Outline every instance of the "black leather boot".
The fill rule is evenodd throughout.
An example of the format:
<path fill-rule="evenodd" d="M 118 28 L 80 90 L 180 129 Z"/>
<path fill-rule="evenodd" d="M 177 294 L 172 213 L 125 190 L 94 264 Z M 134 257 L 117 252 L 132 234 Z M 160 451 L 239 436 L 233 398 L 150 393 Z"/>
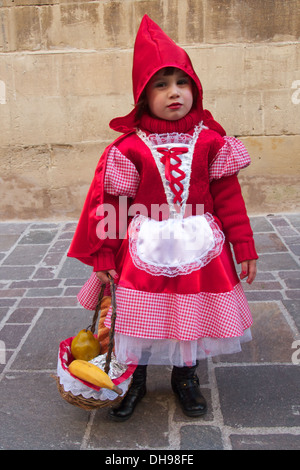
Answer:
<path fill-rule="evenodd" d="M 188 417 L 197 417 L 206 413 L 207 409 L 206 401 L 200 390 L 199 383 L 199 379 L 196 373 L 197 365 L 190 367 L 178 367 L 174 366 L 172 371 L 171 380 L 172 389 L 179 399 L 180 404 L 183 411 Z"/>
<path fill-rule="evenodd" d="M 136 369 L 133 374 L 133 377 L 131 385 L 126 395 L 119 406 L 110 410 L 109 415 L 113 420 L 120 421 L 124 421 L 130 418 L 133 413 L 135 408 L 139 401 L 143 398 L 146 393 L 146 385 L 147 365 L 138 365 Z"/>

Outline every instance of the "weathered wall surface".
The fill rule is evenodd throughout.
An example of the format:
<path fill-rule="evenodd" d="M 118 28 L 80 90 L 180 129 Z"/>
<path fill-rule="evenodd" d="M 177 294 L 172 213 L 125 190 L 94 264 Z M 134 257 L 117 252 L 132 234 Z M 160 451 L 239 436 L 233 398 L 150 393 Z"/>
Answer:
<path fill-rule="evenodd" d="M 127 113 L 132 108 L 131 76 L 132 50 L 136 32 L 142 16 L 146 13 L 189 53 L 204 88 L 204 104 L 225 127 L 229 135 L 240 136 L 252 156 L 253 165 L 239 174 L 249 214 L 300 210 L 299 186 L 300 166 L 300 0 L 123 0 L 119 1 L 53 0 L 0 0 L 0 168 L 1 196 L 0 213 L 1 219 L 62 218 L 78 218 L 99 157 L 103 149 L 117 134 L 108 129 L 108 122 L 113 117 Z"/>

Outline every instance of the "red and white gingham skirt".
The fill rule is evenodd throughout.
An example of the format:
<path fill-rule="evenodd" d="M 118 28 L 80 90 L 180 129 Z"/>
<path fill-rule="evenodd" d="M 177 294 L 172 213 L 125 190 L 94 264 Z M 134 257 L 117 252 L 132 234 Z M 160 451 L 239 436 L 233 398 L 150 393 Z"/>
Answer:
<path fill-rule="evenodd" d="M 115 331 L 122 334 L 142 338 L 165 339 L 174 339 L 184 341 L 190 341 L 205 337 L 224 338 L 242 336 L 244 332 L 253 323 L 249 307 L 240 283 L 232 291 L 220 294 L 202 293 L 195 294 L 157 293 L 145 292 L 119 287 L 116 294 L 117 306 L 117 317 L 115 325 Z M 109 312 L 106 321 L 106 326 L 110 327 L 110 315 Z"/>
<path fill-rule="evenodd" d="M 133 290 L 119 286 L 116 291 L 117 313 L 115 328 L 115 346 L 117 359 L 124 363 L 137 363 L 170 364 L 180 366 L 187 364 L 194 364 L 196 360 L 220 354 L 233 353 L 240 351 L 242 342 L 251 340 L 250 327 L 252 323 L 252 316 L 241 283 L 238 283 L 231 291 L 223 293 L 210 293 L 204 292 L 193 294 L 159 293 Z M 78 300 L 85 308 L 93 310 L 97 302 L 101 284 L 94 272 L 78 295 Z M 109 328 L 111 311 L 109 311 L 105 323 Z"/>
<path fill-rule="evenodd" d="M 223 293 L 211 293 L 203 292 L 195 294 L 159 293 L 139 291 L 118 286 L 116 293 L 117 307 L 117 317 L 115 327 L 115 331 L 122 334 L 138 337 L 161 339 L 169 338 L 187 341 L 205 337 L 224 338 L 238 336 L 242 336 L 244 331 L 253 323 L 249 307 L 242 287 L 239 282 L 231 291 Z M 91 310 L 95 309 L 101 285 L 94 272 L 91 277 L 78 294 L 78 300 L 83 307 Z M 106 326 L 110 327 L 110 311 L 106 320 Z"/>

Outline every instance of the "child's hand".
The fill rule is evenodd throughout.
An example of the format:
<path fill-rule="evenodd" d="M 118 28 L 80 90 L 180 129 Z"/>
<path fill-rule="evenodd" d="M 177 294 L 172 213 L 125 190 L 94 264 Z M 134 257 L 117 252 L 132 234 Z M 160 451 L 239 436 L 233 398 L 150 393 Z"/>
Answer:
<path fill-rule="evenodd" d="M 107 274 L 111 274 L 109 275 L 114 279 L 115 279 L 119 276 L 118 275 L 116 271 L 112 269 L 113 270 L 104 271 L 100 271 L 96 272 L 96 275 L 99 280 L 104 284 L 108 283 L 110 280 Z"/>
<path fill-rule="evenodd" d="M 240 278 L 241 280 L 247 277 L 247 283 L 250 284 L 253 282 L 256 276 L 257 269 L 256 266 L 256 260 L 246 260 L 248 261 L 243 261 L 241 264 L 241 271 Z"/>

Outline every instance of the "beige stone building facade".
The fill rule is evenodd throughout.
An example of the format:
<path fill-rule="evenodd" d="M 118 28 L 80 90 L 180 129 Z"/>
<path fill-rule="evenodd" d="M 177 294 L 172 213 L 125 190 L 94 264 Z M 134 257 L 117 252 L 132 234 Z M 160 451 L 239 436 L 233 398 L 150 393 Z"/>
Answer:
<path fill-rule="evenodd" d="M 239 174 L 249 214 L 291 212 L 300 211 L 299 182 L 300 168 L 300 0 L 13 0 L 0 0 L 0 157 L 1 219 L 77 219 L 79 215 L 98 160 L 105 146 L 119 135 L 109 129 L 108 123 L 111 118 L 128 113 L 132 108 L 131 69 L 134 38 L 142 16 L 146 13 L 189 53 L 204 88 L 204 105 L 225 128 L 228 134 L 237 136 L 243 141 L 252 157 L 252 165 Z"/>

